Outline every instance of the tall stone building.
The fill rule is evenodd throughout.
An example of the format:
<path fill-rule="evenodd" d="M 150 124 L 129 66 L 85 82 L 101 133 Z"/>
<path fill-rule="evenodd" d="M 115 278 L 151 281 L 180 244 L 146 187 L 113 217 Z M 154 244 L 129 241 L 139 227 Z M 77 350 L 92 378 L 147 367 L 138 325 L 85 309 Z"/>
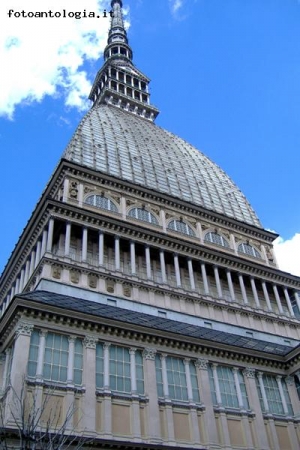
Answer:
<path fill-rule="evenodd" d="M 0 279 L 1 317 L 0 325 L 1 347 L 0 374 L 4 427 L 12 435 L 16 424 L 11 409 L 12 393 L 20 395 L 24 386 L 29 396 L 35 396 L 37 407 L 42 404 L 45 393 L 51 389 L 51 406 L 59 409 L 58 422 L 63 421 L 71 406 L 76 405 L 68 427 L 70 433 L 92 437 L 94 448 L 115 449 L 134 449 L 191 448 L 215 450 L 300 450 L 300 373 L 299 350 L 300 326 L 300 279 L 278 269 L 271 245 L 277 235 L 264 229 L 247 200 L 230 178 L 204 155 L 180 138 L 153 124 L 159 110 L 151 104 L 148 87 L 150 79 L 134 66 L 122 16 L 122 0 L 112 0 L 113 16 L 102 67 L 97 74 L 90 95 L 92 106 L 76 130 L 10 258 Z"/>

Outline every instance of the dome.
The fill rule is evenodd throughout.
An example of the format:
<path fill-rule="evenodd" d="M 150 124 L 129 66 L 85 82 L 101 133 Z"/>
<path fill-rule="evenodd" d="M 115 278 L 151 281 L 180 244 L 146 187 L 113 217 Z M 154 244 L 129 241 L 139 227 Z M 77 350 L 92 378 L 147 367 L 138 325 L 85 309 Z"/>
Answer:
<path fill-rule="evenodd" d="M 258 217 L 245 197 L 224 171 L 202 153 L 182 139 L 150 122 L 140 117 L 113 106 L 107 105 L 102 105 L 91 109 L 83 119 L 65 151 L 63 157 L 68 160 L 98 171 L 141 186 L 166 194 L 238 220 L 254 226 L 261 227 Z"/>

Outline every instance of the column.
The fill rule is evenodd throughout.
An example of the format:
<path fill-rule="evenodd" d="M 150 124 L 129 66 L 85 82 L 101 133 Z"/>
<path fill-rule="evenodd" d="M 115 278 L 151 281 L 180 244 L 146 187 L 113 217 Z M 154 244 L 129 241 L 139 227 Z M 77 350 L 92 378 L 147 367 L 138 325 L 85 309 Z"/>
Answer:
<path fill-rule="evenodd" d="M 130 356 L 130 366 L 131 384 L 131 392 L 133 393 L 137 393 L 136 371 L 135 357 L 136 349 L 137 348 L 130 348 L 129 352 Z"/>
<path fill-rule="evenodd" d="M 136 260 L 135 247 L 135 243 L 134 241 L 130 241 L 130 255 L 131 273 L 132 275 L 136 275 Z"/>
<path fill-rule="evenodd" d="M 247 295 L 244 283 L 244 280 L 242 274 L 239 273 L 238 276 L 241 290 L 244 303 L 245 303 L 247 306 L 249 302 L 248 301 Z"/>
<path fill-rule="evenodd" d="M 180 273 L 179 262 L 178 255 L 176 254 L 174 254 L 174 265 L 175 269 L 176 283 L 177 287 L 181 287 L 181 278 Z"/>
<path fill-rule="evenodd" d="M 64 255 L 65 257 L 69 257 L 70 255 L 70 249 L 71 231 L 71 223 L 67 222 L 66 225 L 65 245 L 65 250 Z"/>
<path fill-rule="evenodd" d="M 260 302 L 258 296 L 256 287 L 254 278 L 252 277 L 250 277 L 250 281 L 252 290 L 254 297 L 256 305 L 259 308 L 261 308 Z"/>
<path fill-rule="evenodd" d="M 195 281 L 194 277 L 193 264 L 191 259 L 189 258 L 187 262 L 188 262 L 188 270 L 189 274 L 190 286 L 192 290 L 195 290 Z"/>
<path fill-rule="evenodd" d="M 150 253 L 150 249 L 148 245 L 146 245 L 145 248 L 146 267 L 147 278 L 150 279 L 152 278 L 151 264 Z"/>
<path fill-rule="evenodd" d="M 262 396 L 264 408 L 264 412 L 269 412 L 269 407 L 266 394 L 264 385 L 263 380 L 263 374 L 262 372 L 258 372 L 258 378 L 260 389 Z"/>
<path fill-rule="evenodd" d="M 265 281 L 262 281 L 262 286 L 265 300 L 266 300 L 267 307 L 269 311 L 272 311 L 272 307 L 268 292 L 267 288 L 266 283 Z"/>
<path fill-rule="evenodd" d="M 54 224 L 54 219 L 52 218 L 50 218 L 48 228 L 47 242 L 46 251 L 51 253 L 52 251 L 53 240 Z"/>
<path fill-rule="evenodd" d="M 300 299 L 297 291 L 294 291 L 294 295 L 298 308 L 300 314 Z"/>
<path fill-rule="evenodd" d="M 17 326 L 15 337 L 14 346 L 11 363 L 11 373 L 10 378 L 12 389 L 12 395 L 18 398 L 22 399 L 22 394 L 24 387 L 24 380 L 26 375 L 29 352 L 30 344 L 30 339 L 33 328 L 33 325 L 29 323 L 24 321 L 20 321 Z M 8 398 L 8 404 L 12 404 L 9 400 Z"/>
<path fill-rule="evenodd" d="M 222 298 L 223 294 L 222 293 L 222 289 L 220 280 L 219 275 L 218 267 L 216 266 L 214 266 L 213 269 L 214 269 L 214 273 L 217 289 L 218 297 L 221 298 Z"/>
<path fill-rule="evenodd" d="M 161 270 L 162 282 L 165 283 L 166 283 L 167 280 L 166 275 L 166 270 L 165 261 L 164 250 L 160 250 L 160 260 Z"/>
<path fill-rule="evenodd" d="M 231 273 L 229 270 L 226 270 L 226 273 L 228 284 L 231 297 L 232 300 L 235 301 L 235 295 L 234 288 L 232 280 Z"/>
<path fill-rule="evenodd" d="M 104 264 L 104 234 L 102 230 L 100 230 L 99 233 L 99 266 L 103 266 Z"/>
<path fill-rule="evenodd" d="M 85 389 L 86 389 L 84 397 L 84 405 L 83 428 L 88 431 L 95 431 L 96 423 L 96 397 L 95 393 L 96 389 L 96 379 L 95 375 L 96 371 L 96 351 L 97 337 L 92 335 L 86 336 L 83 342 L 84 346 L 84 368 L 83 372 Z M 108 407 L 105 414 L 110 414 L 110 420 L 111 418 L 111 412 Z"/>
<path fill-rule="evenodd" d="M 37 242 L 36 251 L 35 264 L 35 268 L 36 268 L 40 260 L 41 256 L 41 242 L 39 241 Z"/>
<path fill-rule="evenodd" d="M 67 178 L 64 179 L 63 188 L 63 202 L 67 202 L 68 201 L 69 189 L 69 179 Z"/>
<path fill-rule="evenodd" d="M 218 448 L 218 432 L 217 430 L 215 416 L 210 389 L 210 384 L 209 379 L 208 368 L 209 360 L 201 358 L 196 361 L 195 365 L 196 365 L 199 384 L 201 403 L 205 405 L 205 410 L 203 414 L 204 424 L 204 430 L 205 436 L 202 436 L 205 440 L 201 443 L 210 448 Z"/>
<path fill-rule="evenodd" d="M 25 287 L 27 283 L 29 278 L 30 265 L 30 261 L 28 259 L 26 262 L 25 270 L 24 285 Z"/>
<path fill-rule="evenodd" d="M 264 420 L 257 388 L 256 384 L 255 375 L 256 372 L 254 368 L 248 367 L 243 373 L 249 400 L 251 410 L 255 413 L 255 417 L 253 422 L 254 432 L 256 436 L 257 440 L 257 447 L 261 450 L 268 450 L 270 449 L 268 441 L 266 428 L 264 422 Z"/>
<path fill-rule="evenodd" d="M 78 199 L 79 205 L 81 208 L 83 204 L 84 192 L 84 187 L 82 183 L 79 183 L 78 190 Z"/>
<path fill-rule="evenodd" d="M 2 392 L 3 394 L 6 388 L 9 383 L 8 376 L 9 365 L 11 358 L 11 354 L 12 350 L 13 349 L 9 348 L 5 350 L 5 362 L 3 372 L 2 388 Z"/>
<path fill-rule="evenodd" d="M 190 370 L 189 363 L 190 365 L 190 360 L 191 359 L 188 358 L 184 359 L 185 371 L 185 372 L 187 387 L 188 399 L 190 402 L 194 402 L 193 399 L 193 394 L 191 381 Z"/>
<path fill-rule="evenodd" d="M 214 382 L 216 393 L 216 397 L 217 403 L 220 407 L 222 404 L 222 400 L 221 395 L 218 378 L 217 369 L 217 364 L 212 364 L 212 369 Z"/>
<path fill-rule="evenodd" d="M 284 313 L 283 309 L 279 295 L 278 290 L 276 285 L 273 285 L 273 289 L 276 301 L 278 307 L 279 313 L 283 314 Z"/>
<path fill-rule="evenodd" d="M 198 420 L 197 414 L 196 405 L 190 405 L 190 417 L 192 424 L 192 429 L 193 439 L 195 443 L 200 443 L 200 436 Z M 186 382 L 187 386 L 188 398 L 190 404 L 194 404 L 192 386 L 191 382 L 190 367 L 190 360 L 191 359 L 187 358 L 184 360 L 185 370 Z"/>
<path fill-rule="evenodd" d="M 285 397 L 282 385 L 282 376 L 278 375 L 276 378 L 277 383 L 283 408 L 285 414 L 288 415 L 289 413 Z"/>
<path fill-rule="evenodd" d="M 136 364 L 135 359 L 136 348 L 130 348 L 129 352 L 130 354 L 130 363 L 131 385 L 131 391 L 133 395 L 132 402 L 132 433 L 135 439 L 140 439 L 141 435 L 140 413 L 140 409 L 139 400 L 137 393 L 136 368 Z"/>
<path fill-rule="evenodd" d="M 162 356 L 161 354 L 162 372 L 163 390 L 165 399 L 166 398 L 169 398 L 169 391 L 168 384 L 167 373 L 166 358 L 167 356 L 163 354 Z"/>
<path fill-rule="evenodd" d="M 41 253 L 41 257 L 45 254 L 46 250 L 47 242 L 47 230 L 44 229 L 42 234 L 42 238 Z"/>
<path fill-rule="evenodd" d="M 34 271 L 35 257 L 35 251 L 33 251 L 31 252 L 30 265 L 30 277 Z"/>
<path fill-rule="evenodd" d="M 36 378 L 40 380 L 44 379 L 43 378 L 44 355 L 45 351 L 46 337 L 47 333 L 46 331 L 40 331 L 39 336 L 40 336 L 38 352 L 37 365 L 36 374 Z"/>
<path fill-rule="evenodd" d="M 17 278 L 16 283 L 15 293 L 18 294 L 20 291 L 20 280 L 21 279 Z"/>
<path fill-rule="evenodd" d="M 20 282 L 20 292 L 22 292 L 24 285 L 24 272 L 25 274 L 24 267 L 21 271 Z"/>
<path fill-rule="evenodd" d="M 67 378 L 67 384 L 72 385 L 74 384 L 74 367 L 75 347 L 75 337 L 70 335 L 68 339 L 69 343 L 68 363 Z"/>
<path fill-rule="evenodd" d="M 241 390 L 240 385 L 238 374 L 238 368 L 233 368 L 233 371 L 235 386 L 237 394 L 238 402 L 240 410 L 241 409 L 245 409 L 245 407 L 243 403 L 243 399 Z"/>
<path fill-rule="evenodd" d="M 289 312 L 292 317 L 296 317 L 295 316 L 291 302 L 289 295 L 288 290 L 285 286 L 283 289 L 285 297 L 289 311 Z"/>
<path fill-rule="evenodd" d="M 156 371 L 155 364 L 156 348 L 145 348 L 143 352 L 144 364 L 145 390 L 145 395 L 149 398 L 148 407 L 148 433 L 150 441 L 157 442 L 157 440 L 161 439 L 160 430 L 160 421 L 158 399 L 156 381 Z"/>
<path fill-rule="evenodd" d="M 115 269 L 116 271 L 120 271 L 120 238 L 117 236 L 115 236 Z"/>
<path fill-rule="evenodd" d="M 82 236 L 82 262 L 87 262 L 87 255 L 88 237 L 88 230 L 85 226 L 83 229 Z"/>
<path fill-rule="evenodd" d="M 206 267 L 204 262 L 201 262 L 201 271 L 203 282 L 204 287 L 204 291 L 205 295 L 210 295 L 209 289 L 207 276 L 206 271 Z"/>
<path fill-rule="evenodd" d="M 104 353 L 104 388 L 105 390 L 109 390 L 110 385 L 109 378 L 109 349 L 111 344 L 110 343 L 106 343 L 103 345 Z"/>

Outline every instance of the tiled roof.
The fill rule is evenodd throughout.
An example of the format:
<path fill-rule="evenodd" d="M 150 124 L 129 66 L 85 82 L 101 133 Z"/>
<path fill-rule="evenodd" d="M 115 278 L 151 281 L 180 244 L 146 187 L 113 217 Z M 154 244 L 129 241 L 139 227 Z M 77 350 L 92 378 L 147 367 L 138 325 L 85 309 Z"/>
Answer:
<path fill-rule="evenodd" d="M 117 307 L 80 299 L 50 292 L 42 291 L 36 291 L 19 296 L 22 298 L 42 304 L 61 308 L 65 312 L 69 310 L 104 318 L 146 328 L 153 330 L 163 331 L 187 337 L 190 337 L 219 344 L 229 345 L 237 350 L 245 349 L 257 351 L 263 353 L 281 356 L 287 355 L 294 347 L 274 343 L 249 337 L 244 337 L 239 335 L 211 329 L 195 325 L 188 324 L 165 318 L 151 315 Z"/>
<path fill-rule="evenodd" d="M 261 227 L 259 220 L 246 198 L 225 172 L 202 153 L 182 139 L 150 122 L 116 107 L 107 105 L 101 105 L 91 109 L 83 119 L 65 151 L 63 157 L 68 160 L 93 169 L 159 192 L 168 194 L 178 198 L 228 216 L 255 226 Z"/>

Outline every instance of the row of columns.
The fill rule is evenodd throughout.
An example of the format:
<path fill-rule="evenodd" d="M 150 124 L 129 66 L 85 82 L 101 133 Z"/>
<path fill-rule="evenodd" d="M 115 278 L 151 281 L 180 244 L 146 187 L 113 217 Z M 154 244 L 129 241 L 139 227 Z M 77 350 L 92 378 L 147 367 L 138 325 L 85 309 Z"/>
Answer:
<path fill-rule="evenodd" d="M 29 259 L 27 260 L 6 301 L 9 303 L 13 296 L 21 292 L 37 266 L 43 254 L 52 251 L 53 245 L 54 219 L 50 217 L 48 229 L 43 231 L 41 240 L 39 240 Z M 81 258 L 81 262 L 87 262 L 88 240 L 88 228 L 83 226 L 82 235 Z M 65 234 L 64 253 L 64 257 L 70 257 L 70 251 L 72 228 L 72 224 L 67 221 Z M 130 270 L 132 275 L 138 276 L 137 270 L 135 242 L 130 240 Z M 114 239 L 115 261 L 115 270 L 121 271 L 121 258 L 120 237 L 116 235 Z M 194 261 L 188 257 L 187 262 L 190 290 L 196 291 Z M 205 263 L 200 261 L 201 272 L 204 294 L 208 296 L 212 294 L 209 284 Z M 146 243 L 145 248 L 146 274 L 147 278 L 151 280 L 153 277 L 151 259 L 151 248 Z M 182 283 L 178 253 L 173 253 L 173 258 L 176 286 L 182 288 Z M 99 231 L 98 254 L 98 260 L 99 266 L 104 266 L 104 234 L 102 230 Z M 232 279 L 232 272 L 228 269 L 223 269 L 226 273 L 227 283 L 230 295 L 231 301 L 237 301 L 237 297 Z M 214 264 L 213 271 L 217 294 L 219 298 L 223 298 L 223 291 L 219 272 L 220 268 Z M 160 249 L 159 253 L 160 257 L 160 277 L 163 283 L 167 283 L 167 276 L 164 250 Z M 237 273 L 243 304 L 248 305 L 249 301 L 242 273 Z M 256 307 L 261 309 L 262 305 L 258 293 L 255 279 L 250 276 L 250 283 L 253 296 Z M 265 281 L 260 280 L 262 287 L 266 309 L 270 311 L 273 310 L 267 286 Z M 289 292 L 287 288 L 283 286 L 284 297 L 290 317 L 295 316 Z M 277 286 L 276 284 L 271 284 L 279 313 L 283 314 L 284 310 Z M 296 290 L 293 294 L 300 312 L 300 299 Z"/>

